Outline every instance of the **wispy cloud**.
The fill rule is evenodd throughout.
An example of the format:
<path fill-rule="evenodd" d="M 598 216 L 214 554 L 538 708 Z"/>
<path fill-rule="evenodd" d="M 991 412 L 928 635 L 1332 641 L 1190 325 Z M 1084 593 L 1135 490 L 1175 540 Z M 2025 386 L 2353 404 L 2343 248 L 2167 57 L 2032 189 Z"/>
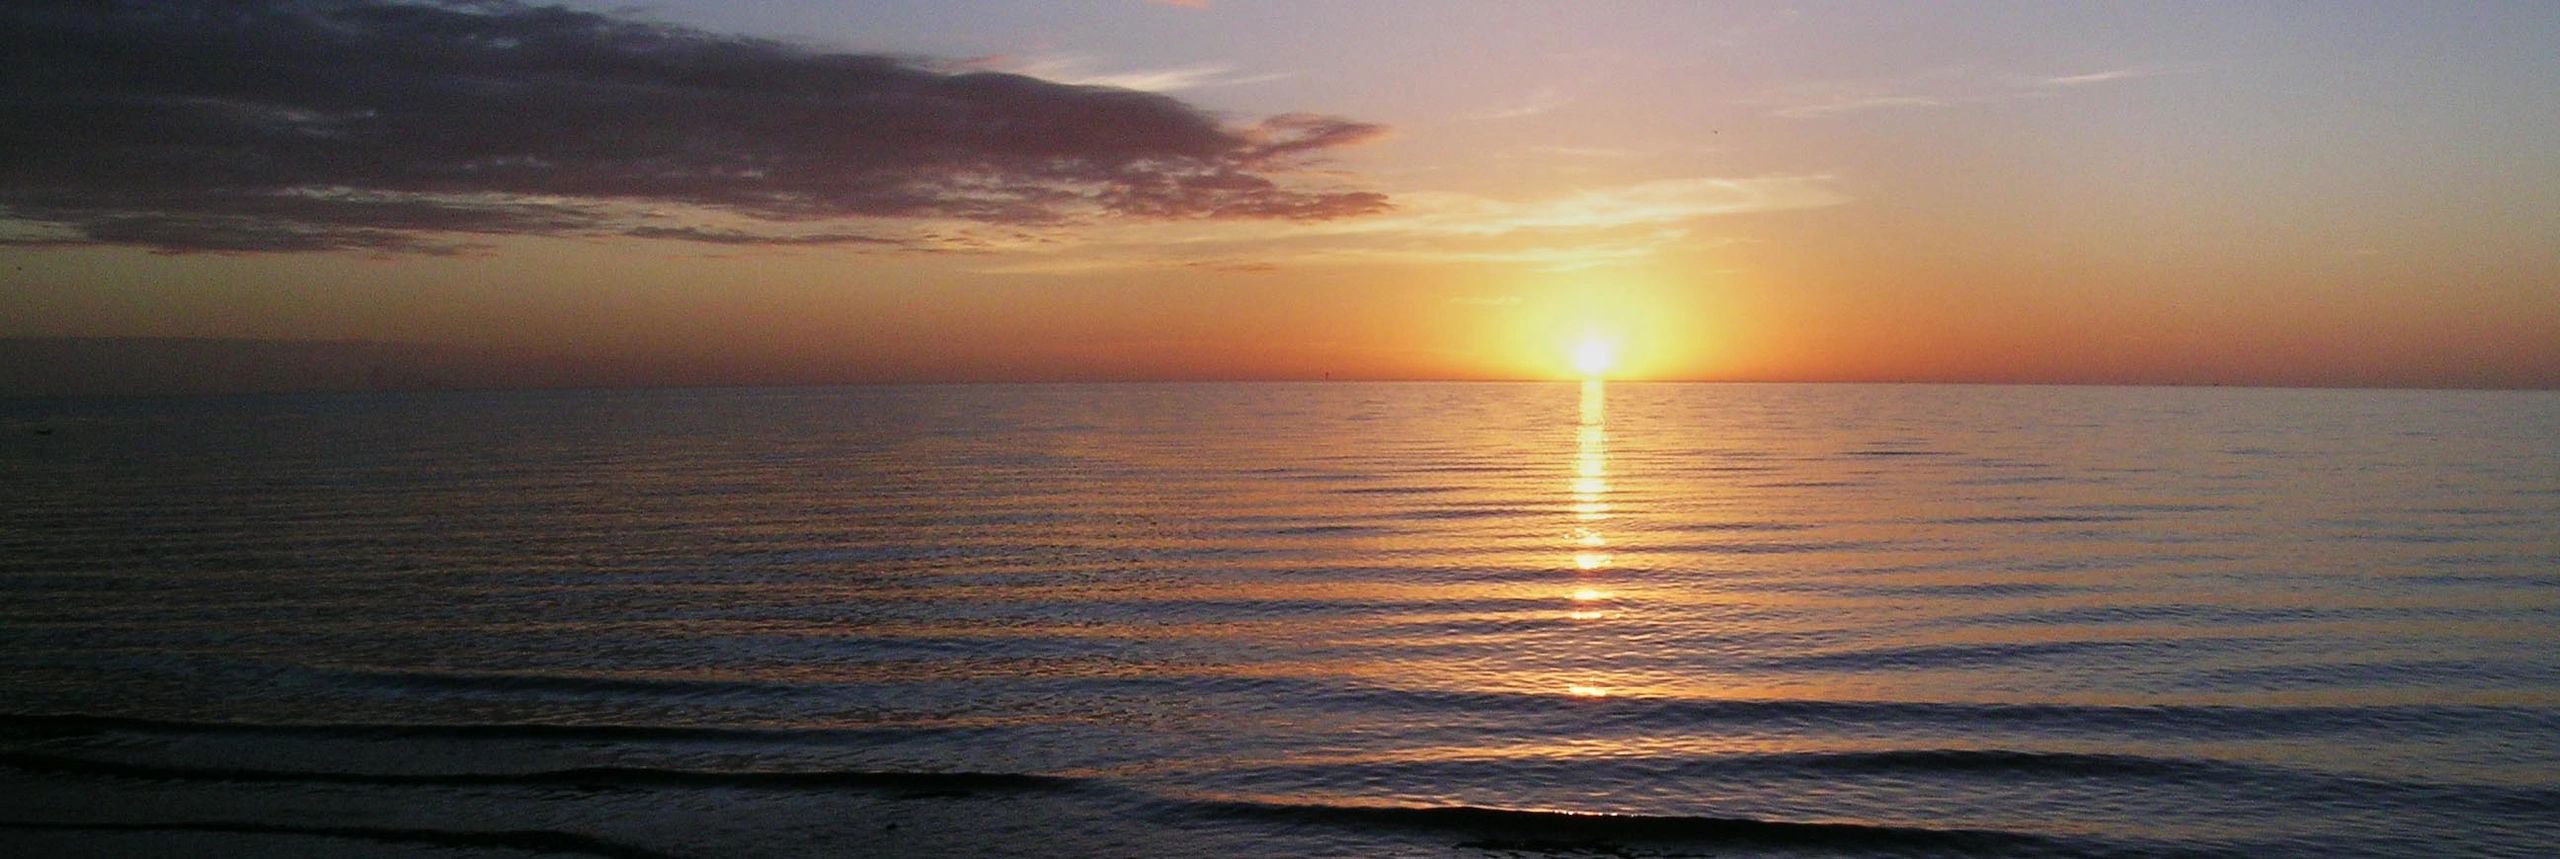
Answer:
<path fill-rule="evenodd" d="M 1092 233 L 1047 252 L 1016 253 L 981 270 L 1008 273 L 1048 273 L 1182 267 L 1204 260 L 1248 260 L 1289 265 L 1379 264 L 1487 264 L 1564 271 L 1639 261 L 1675 247 L 1697 248 L 1726 243 L 1726 239 L 1697 236 L 1695 226 L 1710 218 L 1838 205 L 1848 200 L 1826 175 L 1735 178 L 1698 177 L 1635 183 L 1536 199 L 1508 200 L 1451 192 L 1402 192 L 1396 212 L 1363 219 L 1293 225 L 1282 232 L 1239 223 L 1193 225 L 1177 231 L 1155 228 L 1126 234 Z"/>
<path fill-rule="evenodd" d="M 1313 158 L 1380 137 L 1382 126 L 1301 113 L 1235 126 L 1162 94 L 1059 83 L 1019 74 L 946 70 L 888 56 L 833 53 L 602 14 L 499 0 L 169 0 L 147 4 L 41 3 L 11 10 L 0 48 L 14 66 L 44 73 L 0 76 L 0 216 L 32 228 L 7 230 L 13 244 L 127 244 L 171 252 L 319 251 L 450 252 L 486 235 L 630 235 L 718 244 L 944 246 L 921 228 L 947 222 L 1016 227 L 1128 220 L 1326 220 L 1386 212 L 1386 198 L 1306 173 Z M 858 229 L 810 225 L 859 220 Z"/>
<path fill-rule="evenodd" d="M 1546 158 L 1561 157 L 1612 160 L 1622 160 L 1638 157 L 1641 153 L 1630 149 L 1611 147 L 1556 145 L 1534 145 L 1527 148 L 1527 152 L 1534 157 Z"/>
<path fill-rule="evenodd" d="M 1848 200 L 1832 187 L 1832 177 L 1825 175 L 1783 175 L 1743 178 L 1702 177 L 1660 180 L 1587 190 L 1537 200 L 1507 201 L 1472 195 L 1419 193 L 1411 195 L 1404 210 L 1363 223 L 1335 225 L 1334 232 L 1396 232 L 1453 235 L 1500 235 L 1539 230 L 1602 230 L 1683 222 L 1705 217 L 1830 206 Z"/>
<path fill-rule="evenodd" d="M 2150 77 L 2169 74 L 2171 70 L 2155 67 L 2128 67 L 2095 72 L 2050 77 L 2040 80 L 2043 85 L 2054 87 L 2073 87 Z"/>
<path fill-rule="evenodd" d="M 1478 114 L 1472 118 L 1482 120 L 1498 120 L 1522 118 L 1544 114 L 1569 104 L 1571 100 L 1560 87 L 1549 85 L 1540 87 L 1505 106 Z"/>
<path fill-rule="evenodd" d="M 1104 71 L 1096 59 L 1074 54 L 1045 54 L 1025 57 L 1000 56 L 984 58 L 965 64 L 972 69 L 1013 73 L 1064 84 L 1109 87 L 1150 92 L 1170 92 L 1202 88 L 1236 86 L 1280 80 L 1292 76 L 1289 72 L 1241 74 L 1232 66 L 1221 64 L 1201 64 L 1171 68 Z"/>
<path fill-rule="evenodd" d="M 1869 112 L 1926 109 L 2051 97 L 2059 91 L 2172 74 L 2174 69 L 2151 66 L 2134 66 L 2090 72 L 2051 76 L 1986 79 L 1980 76 L 1944 70 L 1895 79 L 1798 85 L 1769 98 L 1771 115 L 1793 119 L 1809 119 Z"/>
<path fill-rule="evenodd" d="M 1790 106 L 1773 111 L 1774 115 L 1787 118 L 1809 118 L 1870 111 L 1940 107 L 1959 100 L 1941 96 L 1905 95 L 1874 95 L 1870 96 L 1853 96 Z"/>
<path fill-rule="evenodd" d="M 1314 252 L 1295 259 L 1298 264 L 1399 264 L 1426 265 L 1473 264 L 1512 266 L 1550 272 L 1578 271 L 1651 258 L 1666 246 L 1687 237 L 1686 231 L 1675 231 L 1651 238 L 1619 241 L 1546 244 L 1510 248 L 1426 247 L 1385 248 L 1339 248 Z"/>

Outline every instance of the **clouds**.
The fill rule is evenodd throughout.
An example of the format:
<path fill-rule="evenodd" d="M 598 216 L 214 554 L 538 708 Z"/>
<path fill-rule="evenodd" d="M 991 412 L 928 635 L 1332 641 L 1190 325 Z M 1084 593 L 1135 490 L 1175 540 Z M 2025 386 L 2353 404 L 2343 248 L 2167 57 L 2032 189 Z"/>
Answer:
<path fill-rule="evenodd" d="M 2043 79 L 2040 84 L 2053 87 L 2072 87 L 2157 76 L 2170 73 L 2168 69 L 2153 67 L 2126 67 L 2095 72 L 2056 76 Z"/>
<path fill-rule="evenodd" d="M 1044 254 L 1026 253 L 983 270 L 996 273 L 1041 274 L 1189 267 L 1235 268 L 1241 265 L 1498 265 L 1549 271 L 1570 271 L 1646 260 L 1673 248 L 1704 249 L 1728 244 L 1728 238 L 1696 235 L 1694 227 L 1714 218 L 1831 207 L 1851 202 L 1830 174 L 1742 177 L 1688 177 L 1589 187 L 1542 197 L 1510 200 L 1444 190 L 1400 193 L 1396 212 L 1373 217 L 1299 226 L 1279 235 L 1244 224 L 1206 224 L 1173 236 L 1161 231 L 1100 230 Z"/>
<path fill-rule="evenodd" d="M 919 224 L 1050 225 L 1112 219 L 1325 221 L 1386 211 L 1383 195 L 1316 182 L 1299 167 L 1328 152 L 1377 138 L 1382 127 L 1333 117 L 1294 113 L 1238 128 L 1166 96 L 990 72 L 947 72 L 893 57 L 839 54 L 508 0 L 415 4 L 377 0 L 38 2 L 0 10 L 0 210 L 20 222 L 12 243 L 137 245 L 165 251 L 451 250 L 485 235 L 623 235 L 732 244 L 931 244 Z M 860 231 L 808 226 L 863 218 Z"/>
<path fill-rule="evenodd" d="M 1237 74 L 1234 66 L 1223 64 L 1202 64 L 1180 67 L 1138 70 L 1098 71 L 1092 58 L 1071 54 L 1042 54 L 1029 56 L 997 56 L 971 61 L 970 66 L 985 70 L 1011 72 L 1066 84 L 1112 87 L 1153 92 L 1164 92 L 1211 87 L 1237 86 L 1289 78 L 1289 73 Z"/>
<path fill-rule="evenodd" d="M 2138 66 L 2048 77 L 1985 79 L 1956 70 L 1940 70 L 1903 79 L 1801 84 L 1778 96 L 1770 113 L 1781 118 L 1810 119 L 1878 111 L 1922 109 L 2003 102 L 2049 97 L 2063 90 L 2172 74 L 2173 70 L 2159 67 Z"/>
<path fill-rule="evenodd" d="M 1478 114 L 1472 118 L 1482 120 L 1508 120 L 1543 115 L 1571 103 L 1571 99 L 1559 86 L 1547 85 L 1537 88 L 1514 102 L 1499 108 Z"/>
<path fill-rule="evenodd" d="M 1540 231 L 1598 231 L 1665 226 L 1713 216 L 1824 207 L 1846 202 L 1847 198 L 1832 187 L 1833 177 L 1825 175 L 1743 177 L 1739 178 L 1699 177 L 1659 180 L 1582 190 L 1541 200 L 1509 202 L 1462 195 L 1441 195 L 1419 202 L 1412 214 L 1356 226 L 1351 229 L 1487 236 Z"/>

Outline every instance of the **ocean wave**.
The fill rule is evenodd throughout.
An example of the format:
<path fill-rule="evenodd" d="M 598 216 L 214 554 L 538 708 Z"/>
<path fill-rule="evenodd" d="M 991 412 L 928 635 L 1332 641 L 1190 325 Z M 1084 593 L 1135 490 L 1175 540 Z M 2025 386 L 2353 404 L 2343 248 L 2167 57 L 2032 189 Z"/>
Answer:
<path fill-rule="evenodd" d="M 1382 514 L 1375 517 L 1383 520 L 1416 521 L 1470 520 L 1480 519 L 1523 518 L 1535 515 L 1538 511 L 1529 508 L 1500 506 L 1442 506 L 1436 507 L 1396 511 Z"/>
<path fill-rule="evenodd" d="M 378 773 L 145 763 L 37 753 L 0 751 L 0 766 L 32 773 L 164 780 L 239 783 L 354 784 L 366 785 L 615 788 L 663 788 L 680 787 L 783 790 L 853 789 L 890 791 L 908 794 L 949 795 L 1067 789 L 1081 784 L 1078 780 L 1055 776 L 994 772 L 827 770 L 704 770 L 649 767 L 605 766 L 527 771 L 403 773 Z"/>
<path fill-rule="evenodd" d="M 2191 649 L 2257 643 L 2264 639 L 2222 639 L 2144 640 L 2101 640 L 1931 645 L 1873 648 L 1764 658 L 1748 662 L 1753 669 L 1800 671 L 1886 671 L 1973 666 L 2083 657 L 2102 652 L 2141 652 L 2174 648 Z"/>
<path fill-rule="evenodd" d="M 2097 503 L 2073 505 L 2067 509 L 2110 511 L 2125 513 L 2198 513 L 2234 511 L 2244 509 L 2240 505 L 2217 503 L 2124 502 L 2120 503 Z"/>
<path fill-rule="evenodd" d="M 1771 532 L 1813 530 L 1821 527 L 1812 523 L 1759 520 L 1672 522 L 1658 526 L 1657 530 L 1667 532 L 1715 533 L 1742 531 Z"/>
<path fill-rule="evenodd" d="M 1422 495 L 1454 493 L 1464 491 L 1466 487 L 1454 485 L 1389 485 L 1387 486 L 1363 486 L 1340 488 L 1331 491 L 1341 494 L 1358 495 Z"/>
<path fill-rule="evenodd" d="M 1974 583 L 1859 587 L 1855 592 L 1861 595 L 1903 597 L 1991 598 L 2003 599 L 2032 596 L 2039 597 L 2105 591 L 2113 588 L 2087 583 L 2065 583 L 2029 581 L 1991 581 Z"/>
<path fill-rule="evenodd" d="M 1994 748 L 1892 748 L 1871 750 L 1750 752 L 1568 758 L 1507 756 L 1498 752 L 1447 758 L 1427 751 L 1417 756 L 1275 764 L 1221 771 L 1219 780 L 1283 794 L 1345 784 L 1414 784 L 1488 786 L 1528 783 L 1757 785 L 1815 783 L 1846 789 L 1862 783 L 1928 783 L 1950 792 L 2033 783 L 2043 789 L 2066 789 L 2072 782 L 2118 790 L 2138 785 L 2167 790 L 2206 790 L 2222 796 L 2276 798 L 2294 807 L 2332 807 L 2385 800 L 2402 807 L 2438 809 L 2451 814 L 2518 814 L 2560 805 L 2560 787 L 2350 775 L 2261 762 L 2179 756 Z"/>
<path fill-rule="evenodd" d="M 975 728 L 924 726 L 780 727 L 608 724 L 520 723 L 275 723 L 181 720 L 78 714 L 0 714 L 0 735 L 38 736 L 81 736 L 111 733 L 168 736 L 211 735 L 279 736 L 319 739 L 398 740 L 422 739 L 645 742 L 705 742 L 814 743 L 915 736 L 922 734 L 967 734 L 981 731 Z"/>
<path fill-rule="evenodd" d="M 2096 524 L 2140 521 L 2142 517 L 2127 515 L 2080 513 L 2062 514 L 1995 515 L 1958 517 L 1927 520 L 1927 524 L 1950 525 L 2019 525 L 2042 524 Z"/>
<path fill-rule="evenodd" d="M 1631 550 L 1629 554 L 1643 554 L 1673 556 L 1686 555 L 1789 555 L 1841 553 L 1890 548 L 1893 544 L 1882 541 L 1817 541 L 1675 542 L 1664 541 L 1644 545 L 1640 553 Z"/>
<path fill-rule="evenodd" d="M 574 695 L 641 695 L 655 697 L 680 697 L 782 691 L 785 687 L 757 681 L 594 674 L 561 674 L 526 672 L 470 672 L 419 670 L 327 670 L 321 672 L 334 682 L 382 689 L 467 692 L 523 692 Z"/>
<path fill-rule="evenodd" d="M 1374 536 L 1392 533 L 1389 529 L 1371 525 L 1328 523 L 1321 524 L 1271 525 L 1246 529 L 1244 533 L 1259 535 L 1285 537 L 1304 537 L 1341 535 Z"/>
<path fill-rule="evenodd" d="M 1203 811 L 1237 817 L 1362 828 L 1394 828 L 1441 832 L 1474 839 L 1458 846 L 1499 850 L 1610 852 L 1631 844 L 1658 845 L 1911 850 L 2018 856 L 2162 855 L 2157 850 L 2111 849 L 2102 844 L 2029 833 L 1985 829 L 1929 828 L 1838 822 L 1768 820 L 1740 817 L 1612 814 L 1457 805 L 1419 806 L 1218 801 L 1201 803 Z"/>
<path fill-rule="evenodd" d="M 1313 785 L 1343 783 L 1471 784 L 1511 777 L 1549 779 L 1577 773 L 1598 782 L 1623 783 L 1628 777 L 1649 780 L 1696 777 L 1833 778 L 1842 776 L 1937 777 L 1990 776 L 2000 778 L 2063 779 L 2149 779 L 2193 782 L 2266 783 L 2331 779 L 2337 777 L 2269 765 L 2205 759 L 2124 754 L 2002 749 L 1915 748 L 1841 751 L 1800 751 L 1598 756 L 1577 758 L 1511 755 L 1499 750 L 1457 757 L 1426 749 L 1412 757 L 1390 752 L 1376 758 L 1273 764 L 1220 771 L 1220 778 L 1241 783 L 1272 785 Z M 2498 791 L 2499 786 L 2429 785 L 2431 789 Z"/>
<path fill-rule="evenodd" d="M 255 822 L 219 821 L 86 822 L 0 820 L 0 829 L 81 832 L 186 832 L 255 835 L 313 836 L 389 844 L 409 844 L 468 849 L 500 849 L 543 854 L 564 854 L 598 856 L 610 859 L 672 859 L 669 854 L 578 833 L 555 830 L 478 830 L 348 826 L 311 826 Z"/>
<path fill-rule="evenodd" d="M 1224 694 L 1285 695 L 1319 709 L 1349 708 L 1362 712 L 1444 713 L 1468 716 L 1547 717 L 1582 728 L 1660 730 L 1731 726 L 1816 730 L 1842 729 L 1879 730 L 2023 731 L 2035 736 L 2160 737 L 2191 741 L 2345 735 L 2371 731 L 2393 735 L 2481 732 L 2526 736 L 2560 732 L 2560 711 L 2539 708 L 2465 704 L 2358 706 L 2252 706 L 2201 704 L 2113 705 L 2038 703 L 1867 701 L 1823 699 L 1733 699 L 1625 696 L 1574 698 L 1529 691 L 1423 689 L 1283 678 L 1206 678 L 1187 681 L 1187 688 Z"/>

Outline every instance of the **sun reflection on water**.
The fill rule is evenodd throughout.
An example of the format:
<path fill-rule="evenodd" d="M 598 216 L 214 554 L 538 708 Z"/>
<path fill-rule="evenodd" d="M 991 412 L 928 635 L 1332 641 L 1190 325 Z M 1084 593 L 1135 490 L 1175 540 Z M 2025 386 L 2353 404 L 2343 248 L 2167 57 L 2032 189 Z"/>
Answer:
<path fill-rule="evenodd" d="M 1604 549 L 1608 543 L 1596 524 L 1609 518 L 1611 510 L 1606 499 L 1610 490 L 1606 469 L 1605 390 L 1603 380 L 1592 378 L 1582 383 L 1574 474 L 1570 487 L 1576 521 L 1573 562 L 1577 570 L 1594 571 L 1611 567 L 1614 557 Z"/>
<path fill-rule="evenodd" d="M 1571 531 L 1571 563 L 1577 582 L 1569 595 L 1573 606 L 1567 617 L 1575 621 L 1593 621 L 1609 618 L 1608 603 L 1615 595 L 1589 579 L 1608 571 L 1615 563 L 1600 525 L 1611 517 L 1607 496 L 1610 491 L 1607 472 L 1604 382 L 1592 377 L 1582 384 L 1573 473 L 1569 486 L 1575 524 Z M 1586 698 L 1607 697 L 1607 688 L 1586 683 L 1569 683 L 1565 690 L 1568 696 Z"/>

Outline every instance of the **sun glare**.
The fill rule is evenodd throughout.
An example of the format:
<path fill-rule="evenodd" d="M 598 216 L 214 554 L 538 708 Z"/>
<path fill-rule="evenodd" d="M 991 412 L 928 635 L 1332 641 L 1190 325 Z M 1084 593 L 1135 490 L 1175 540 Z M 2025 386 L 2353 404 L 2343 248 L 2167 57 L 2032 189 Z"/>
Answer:
<path fill-rule="evenodd" d="M 1616 364 L 1616 345 L 1599 337 L 1589 337 L 1572 346 L 1569 355 L 1570 364 L 1576 372 L 1586 377 L 1598 377 L 1607 374 Z"/>

